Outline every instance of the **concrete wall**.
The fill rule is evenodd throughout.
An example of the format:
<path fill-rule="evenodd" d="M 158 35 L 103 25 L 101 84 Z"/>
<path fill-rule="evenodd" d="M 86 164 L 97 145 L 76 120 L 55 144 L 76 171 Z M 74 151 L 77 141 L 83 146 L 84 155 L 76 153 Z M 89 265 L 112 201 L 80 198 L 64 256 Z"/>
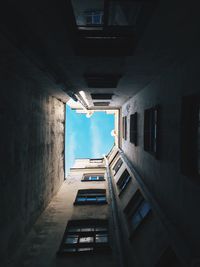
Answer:
<path fill-rule="evenodd" d="M 68 211 L 66 211 L 66 217 L 65 228 L 69 220 L 103 219 L 110 221 L 110 208 L 109 210 L 110 202 L 107 179 L 105 165 L 104 160 L 102 164 L 96 163 L 90 163 L 88 159 L 77 159 L 74 164 L 73 168 L 70 169 L 70 173 L 67 177 L 65 184 L 68 193 L 66 196 L 66 204 L 68 208 Z M 84 254 L 68 255 L 61 257 L 57 257 L 57 263 L 60 266 L 70 266 L 72 267 L 87 266 L 91 267 L 95 265 L 95 266 L 100 267 L 100 266 L 113 267 L 117 266 L 113 258 L 113 252 L 104 253 L 98 252 L 96 253 L 88 253 Z M 77 192 L 81 189 L 106 189 L 107 204 L 99 205 L 75 205 L 73 204 L 76 198 Z M 91 181 L 83 182 L 82 179 L 84 174 L 100 174 L 104 175 L 105 181 Z M 110 240 L 112 250 L 112 242 L 113 237 L 111 235 Z M 110 233 L 112 231 L 112 227 L 109 222 Z M 101 167 L 98 166 L 101 165 Z"/>
<path fill-rule="evenodd" d="M 198 211 L 200 199 L 200 189 L 199 185 L 193 178 L 182 175 L 180 167 L 180 157 L 181 145 L 180 141 L 181 133 L 181 106 L 182 96 L 200 93 L 199 86 L 199 64 L 200 56 L 199 52 L 194 49 L 183 60 L 176 60 L 160 75 L 141 91 L 124 104 L 122 110 L 122 116 L 127 116 L 128 122 L 128 136 L 127 140 L 123 140 L 122 148 L 128 158 L 133 164 L 145 183 L 152 195 L 159 205 L 178 235 L 181 236 L 184 243 L 190 255 L 188 262 L 188 266 L 199 257 L 200 235 L 199 225 L 200 223 L 200 216 Z M 160 116 L 160 157 L 158 160 L 149 153 L 144 151 L 143 144 L 144 110 L 160 104 L 161 113 Z M 138 112 L 138 146 L 135 146 L 129 142 L 130 116 L 133 112 Z"/>
<path fill-rule="evenodd" d="M 124 266 L 129 267 L 133 266 L 138 267 L 154 267 L 158 261 L 160 256 L 163 252 L 169 245 L 169 238 L 167 233 L 158 217 L 153 210 L 149 213 L 145 219 L 133 233 L 129 228 L 128 223 L 124 210 L 127 206 L 129 202 L 138 190 L 139 190 L 144 197 L 143 192 L 140 187 L 134 175 L 129 168 L 122 158 L 123 163 L 118 171 L 114 176 L 113 168 L 120 156 L 119 153 L 112 162 L 112 157 L 114 156 L 110 155 L 109 160 L 111 162 L 110 167 L 114 192 L 117 205 L 117 214 L 119 227 L 119 231 L 121 239 L 120 243 L 123 256 L 124 260 Z M 119 191 L 117 186 L 117 182 L 125 170 L 127 170 L 131 176 L 131 180 L 127 185 L 122 194 L 119 195 Z M 113 150 L 113 155 L 117 152 Z"/>
<path fill-rule="evenodd" d="M 1 161 L 0 176 L 0 208 L 1 212 L 0 221 L 0 228 L 1 242 L 0 253 L 4 260 L 1 260 L 1 263 L 12 257 L 16 247 L 26 234 L 57 191 L 64 180 L 64 138 L 65 108 L 64 104 L 49 93 L 52 89 L 53 85 L 46 76 L 4 38 L 0 35 L 0 52 L 1 56 L 0 71 L 0 123 L 1 127 L 0 136 L 0 157 Z M 2 266 L 6 266 L 5 262 Z"/>

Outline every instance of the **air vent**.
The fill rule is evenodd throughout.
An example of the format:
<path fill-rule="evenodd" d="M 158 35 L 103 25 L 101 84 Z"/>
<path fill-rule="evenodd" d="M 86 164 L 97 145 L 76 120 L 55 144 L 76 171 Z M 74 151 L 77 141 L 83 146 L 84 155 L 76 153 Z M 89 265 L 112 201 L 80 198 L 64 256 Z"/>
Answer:
<path fill-rule="evenodd" d="M 87 84 L 89 88 L 116 88 L 119 80 L 121 77 L 121 75 L 117 74 L 85 74 L 84 76 Z"/>
<path fill-rule="evenodd" d="M 94 102 L 94 106 L 109 106 L 110 102 Z"/>
<path fill-rule="evenodd" d="M 97 93 L 92 93 L 91 95 L 92 99 L 101 100 L 111 100 L 113 95 L 112 93 L 105 94 Z"/>

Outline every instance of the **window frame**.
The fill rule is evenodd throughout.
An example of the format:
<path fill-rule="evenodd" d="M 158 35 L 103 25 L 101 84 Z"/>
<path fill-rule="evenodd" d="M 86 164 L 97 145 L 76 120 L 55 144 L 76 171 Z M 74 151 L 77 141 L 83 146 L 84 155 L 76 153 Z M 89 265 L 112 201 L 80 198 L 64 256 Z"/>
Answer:
<path fill-rule="evenodd" d="M 84 182 L 94 182 L 105 181 L 104 174 L 98 174 L 94 173 L 96 174 L 92 174 L 88 173 L 90 174 L 84 174 L 81 181 Z M 98 177 L 101 179 L 95 179 L 97 180 L 93 179 L 95 180 L 89 179 L 89 177 Z"/>
<path fill-rule="evenodd" d="M 132 177 L 128 171 L 126 168 L 120 177 L 117 182 L 117 186 L 119 191 L 119 196 L 121 196 L 121 195 L 125 190 L 130 182 L 132 178 Z"/>
<path fill-rule="evenodd" d="M 104 11 L 103 10 L 99 10 L 95 9 L 93 10 L 89 10 L 85 11 L 85 22 L 86 22 L 85 26 L 103 26 Z M 95 19 L 95 17 L 99 17 L 99 23 L 94 23 Z M 91 22 L 88 22 L 89 17 L 91 20 Z"/>
<path fill-rule="evenodd" d="M 57 253 L 58 256 L 62 256 L 71 254 L 87 253 L 106 252 L 110 252 L 109 237 L 108 221 L 100 219 L 91 219 L 87 220 L 74 220 L 68 221 L 59 249 Z M 103 242 L 99 242 L 97 238 L 107 239 Z M 66 241 L 68 238 L 68 244 Z M 85 242 L 84 243 L 84 238 L 85 238 Z M 71 238 L 71 243 L 70 241 Z"/>
<path fill-rule="evenodd" d="M 116 162 L 112 168 L 113 172 L 114 172 L 114 176 L 115 176 L 123 164 L 123 161 L 120 157 Z"/>
<path fill-rule="evenodd" d="M 106 191 L 106 189 L 82 189 L 78 190 L 74 203 L 74 205 L 103 205 L 107 204 Z M 101 202 L 101 198 L 104 198 L 103 202 L 102 200 Z M 84 200 L 80 200 L 81 197 Z M 92 199 L 94 200 L 91 200 Z"/>
<path fill-rule="evenodd" d="M 138 125 L 137 127 L 138 123 L 138 113 L 136 112 L 130 115 L 130 142 L 133 143 L 136 147 L 137 145 L 137 135 L 138 135 L 137 131 Z"/>
<path fill-rule="evenodd" d="M 149 216 L 150 213 L 151 215 L 152 210 L 150 205 L 148 201 L 145 199 L 140 191 L 141 190 L 137 190 L 133 196 L 128 203 L 124 210 L 125 215 L 127 222 L 130 234 L 130 238 L 132 238 L 132 237 L 135 233 L 143 224 Z M 143 204 L 147 204 L 148 206 L 148 210 L 146 214 L 142 214 L 141 212 L 141 208 Z M 139 219 L 140 219 L 134 227 L 132 223 L 134 216 L 136 219 L 136 217 L 139 213 Z"/>
<path fill-rule="evenodd" d="M 155 106 L 144 110 L 144 150 L 154 156 L 158 159 L 159 157 L 159 147 L 160 139 L 159 141 L 160 121 L 160 106 L 158 105 Z"/>
<path fill-rule="evenodd" d="M 123 135 L 122 136 L 124 140 L 127 140 L 127 116 L 123 116 L 122 119 L 122 133 Z"/>

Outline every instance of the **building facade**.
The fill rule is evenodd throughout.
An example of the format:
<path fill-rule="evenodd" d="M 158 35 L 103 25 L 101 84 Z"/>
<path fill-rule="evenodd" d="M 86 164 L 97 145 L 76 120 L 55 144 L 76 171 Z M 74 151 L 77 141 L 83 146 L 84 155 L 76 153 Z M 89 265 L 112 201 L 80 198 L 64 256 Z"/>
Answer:
<path fill-rule="evenodd" d="M 114 1 L 50 0 L 20 1 L 11 0 L 3 2 L 0 9 L 0 126 L 0 154 L 1 158 L 0 179 L 0 262 L 3 267 L 43 267 L 92 265 L 154 267 L 173 266 L 200 267 L 200 217 L 199 213 L 200 193 L 200 92 L 199 11 L 198 2 L 154 0 L 143 1 L 133 0 Z M 65 180 L 64 159 L 65 128 L 68 123 L 65 113 L 65 107 L 69 100 L 72 107 L 89 115 L 96 110 L 104 110 L 116 114 L 115 146 L 102 162 L 92 162 L 88 159 L 78 160 L 71 170 L 69 177 Z"/>

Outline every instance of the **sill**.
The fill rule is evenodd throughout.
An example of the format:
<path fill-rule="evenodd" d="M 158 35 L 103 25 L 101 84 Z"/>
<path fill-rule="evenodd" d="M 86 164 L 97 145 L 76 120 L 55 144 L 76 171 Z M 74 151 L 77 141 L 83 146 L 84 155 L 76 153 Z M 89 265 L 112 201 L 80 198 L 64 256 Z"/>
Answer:
<path fill-rule="evenodd" d="M 105 246 L 101 248 L 97 248 L 93 250 L 83 251 L 78 251 L 70 252 L 62 251 L 62 249 L 57 251 L 56 254 L 57 257 L 67 257 L 77 255 L 75 256 L 80 255 L 93 255 L 101 253 L 102 254 L 110 254 L 112 251 L 109 245 L 108 245 L 106 246 Z"/>

